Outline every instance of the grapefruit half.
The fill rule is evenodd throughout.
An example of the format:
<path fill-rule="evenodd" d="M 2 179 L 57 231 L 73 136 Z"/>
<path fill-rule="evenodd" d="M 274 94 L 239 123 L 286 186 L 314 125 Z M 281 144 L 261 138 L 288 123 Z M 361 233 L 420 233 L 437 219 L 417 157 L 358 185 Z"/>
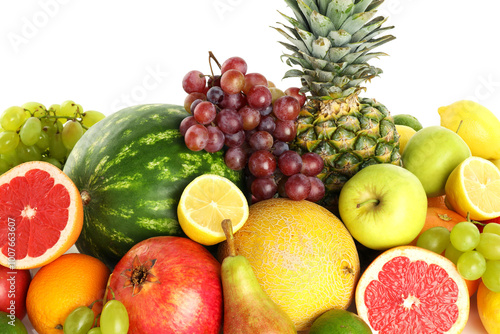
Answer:
<path fill-rule="evenodd" d="M 0 264 L 13 269 L 31 269 L 40 267 L 54 260 L 68 250 L 76 241 L 81 231 L 83 222 L 83 210 L 82 201 L 78 190 L 71 180 L 60 169 L 49 163 L 41 161 L 33 161 L 18 165 L 0 176 Z"/>
<path fill-rule="evenodd" d="M 457 271 L 455 265 L 443 256 L 424 249 L 412 246 L 399 246 L 386 251 L 374 260 L 361 277 L 357 286 L 355 298 L 358 315 L 367 322 L 375 333 L 384 334 L 395 333 L 399 334 L 444 333 L 461 333 L 467 322 L 469 313 L 469 295 L 466 283 Z"/>

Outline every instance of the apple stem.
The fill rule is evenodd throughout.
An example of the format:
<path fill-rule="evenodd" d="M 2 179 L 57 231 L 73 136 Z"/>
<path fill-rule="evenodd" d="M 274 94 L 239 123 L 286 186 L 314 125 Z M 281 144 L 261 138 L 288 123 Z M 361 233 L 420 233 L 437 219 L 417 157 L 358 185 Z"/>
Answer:
<path fill-rule="evenodd" d="M 234 238 L 232 226 L 232 221 L 229 219 L 224 219 L 221 224 L 228 244 L 229 252 L 229 256 L 233 256 L 232 257 L 236 256 L 236 251 L 234 243 Z"/>
<path fill-rule="evenodd" d="M 361 203 L 358 203 L 356 206 L 356 208 L 360 208 L 360 207 L 369 203 L 375 203 L 375 205 L 377 205 L 381 202 L 377 199 L 370 199 Z"/>
<path fill-rule="evenodd" d="M 460 120 L 458 127 L 456 131 L 457 135 L 458 133 L 460 128 L 463 122 L 463 120 Z"/>

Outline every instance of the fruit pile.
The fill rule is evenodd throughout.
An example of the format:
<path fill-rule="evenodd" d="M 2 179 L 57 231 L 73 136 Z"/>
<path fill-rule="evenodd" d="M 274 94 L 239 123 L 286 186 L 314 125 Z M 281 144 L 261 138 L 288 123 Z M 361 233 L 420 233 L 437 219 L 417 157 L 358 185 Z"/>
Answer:
<path fill-rule="evenodd" d="M 224 161 L 228 167 L 234 170 L 244 170 L 248 176 L 247 180 L 252 196 L 252 203 L 278 196 L 285 197 L 295 200 L 305 199 L 316 202 L 323 198 L 325 191 L 324 185 L 317 176 L 323 169 L 323 159 L 317 153 L 307 153 L 302 156 L 289 148 L 289 144 L 297 135 L 297 119 L 306 99 L 295 86 L 283 91 L 277 88 L 260 73 L 247 73 L 247 62 L 239 57 L 230 57 L 220 67 L 221 75 L 206 75 L 196 70 L 189 71 L 183 78 L 182 85 L 187 95 L 183 107 L 192 115 L 185 118 L 180 125 L 180 131 L 188 148 L 194 151 L 204 150 L 208 152 L 216 152 L 225 149 Z M 210 52 L 212 58 L 218 63 Z"/>
<path fill-rule="evenodd" d="M 313 333 L 352 331 L 359 333 L 461 333 L 471 313 L 470 300 L 476 297 L 480 321 L 489 333 L 500 333 L 500 268 L 500 119 L 482 105 L 464 100 L 439 109 L 441 125 L 424 126 L 412 115 L 391 116 L 386 107 L 374 100 L 361 97 L 362 85 L 382 72 L 367 61 L 381 54 L 371 49 L 395 38 L 391 35 L 378 36 L 393 27 L 384 27 L 385 18 L 373 16 L 383 1 L 303 1 L 286 0 L 296 18 L 284 16 L 291 26 L 279 31 L 291 44 L 282 43 L 291 53 L 284 55 L 289 65 L 301 67 L 287 72 L 285 77 L 300 77 L 302 86 L 280 91 L 260 73 L 247 73 L 247 64 L 241 57 L 230 57 L 220 67 L 220 76 L 190 70 L 181 82 L 187 95 L 183 105 L 157 104 L 131 106 L 106 117 L 69 101 L 46 108 L 36 102 L 6 109 L 0 117 L 0 333 L 27 333 L 20 320 L 26 315 L 38 334 L 214 333 L 266 332 L 289 333 L 309 330 Z M 80 254 L 66 254 L 74 243 Z M 32 279 L 29 269 L 39 269 Z"/>
<path fill-rule="evenodd" d="M 28 161 L 47 161 L 62 169 L 67 158 L 72 149 L 86 130 L 105 117 L 102 113 L 92 110 L 83 111 L 82 106 L 69 100 L 59 104 L 53 104 L 48 109 L 42 104 L 35 102 L 29 102 L 22 105 L 9 107 L 0 116 L 0 174 L 13 167 Z"/>

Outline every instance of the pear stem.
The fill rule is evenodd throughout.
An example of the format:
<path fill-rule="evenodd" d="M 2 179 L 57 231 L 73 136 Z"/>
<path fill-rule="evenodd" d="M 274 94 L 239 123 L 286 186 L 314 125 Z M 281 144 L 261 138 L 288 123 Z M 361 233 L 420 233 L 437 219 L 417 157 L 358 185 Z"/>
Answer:
<path fill-rule="evenodd" d="M 360 203 L 359 202 L 356 206 L 356 208 L 359 208 L 364 205 L 370 203 L 375 203 L 377 205 L 381 202 L 377 199 L 370 199 L 364 202 Z"/>
<path fill-rule="evenodd" d="M 236 256 L 236 251 L 234 243 L 234 238 L 232 226 L 232 223 L 230 219 L 224 219 L 221 224 L 228 244 L 229 252 L 229 256 L 233 256 L 232 257 Z"/>

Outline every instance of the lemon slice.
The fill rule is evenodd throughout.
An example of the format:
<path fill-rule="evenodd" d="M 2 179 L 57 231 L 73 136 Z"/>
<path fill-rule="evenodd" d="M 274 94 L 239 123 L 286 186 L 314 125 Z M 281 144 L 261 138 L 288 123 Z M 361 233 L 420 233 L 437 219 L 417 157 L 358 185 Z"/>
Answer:
<path fill-rule="evenodd" d="M 500 216 L 500 170 L 491 162 L 483 158 L 471 156 L 465 160 L 453 170 L 448 179 L 445 188 L 446 198 L 449 203 L 456 212 L 464 216 L 470 213 L 470 219 L 475 220 L 485 220 L 494 218 Z"/>
<path fill-rule="evenodd" d="M 221 226 L 221 222 L 225 219 L 231 219 L 234 232 L 238 231 L 244 224 L 248 218 L 249 210 L 248 203 L 242 191 L 233 183 L 229 180 L 220 176 L 209 174 L 205 174 L 192 180 L 184 190 L 181 196 L 178 207 L 178 219 L 181 227 L 186 235 L 193 240 L 204 245 L 213 245 L 225 240 L 226 238 Z"/>

